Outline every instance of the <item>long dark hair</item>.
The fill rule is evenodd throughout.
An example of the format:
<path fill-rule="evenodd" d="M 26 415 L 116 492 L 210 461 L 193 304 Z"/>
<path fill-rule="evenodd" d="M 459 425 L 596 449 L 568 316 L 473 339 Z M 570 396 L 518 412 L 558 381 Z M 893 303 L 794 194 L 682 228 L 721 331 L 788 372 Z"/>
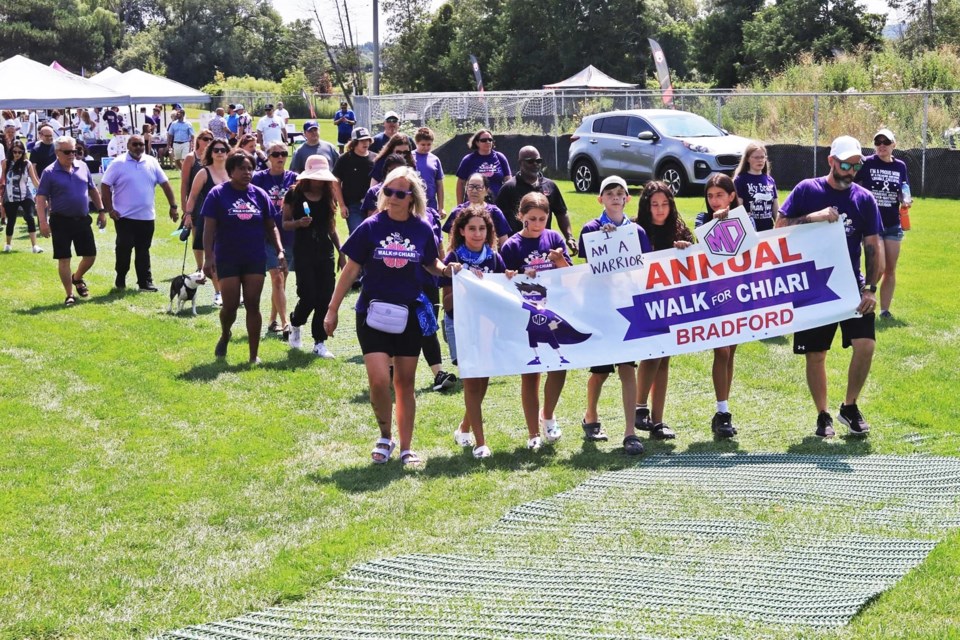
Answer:
<path fill-rule="evenodd" d="M 706 208 L 705 210 L 708 215 L 708 222 L 712 217 L 714 212 L 707 198 L 707 192 L 710 188 L 715 187 L 720 188 L 728 194 L 734 194 L 734 199 L 729 206 L 730 210 L 740 206 L 740 202 L 736 192 L 736 188 L 732 178 L 722 173 L 714 173 L 708 179 L 704 187 L 704 196 Z"/>
<path fill-rule="evenodd" d="M 479 218 L 485 223 L 487 234 L 485 239 L 485 243 L 495 250 L 497 247 L 497 239 L 492 219 L 484 204 L 473 204 L 460 210 L 453 222 L 450 232 L 449 250 L 454 251 L 460 246 L 465 244 L 465 239 L 460 232 L 467 226 L 471 219 L 475 218 Z"/>
<path fill-rule="evenodd" d="M 416 165 L 413 159 L 413 147 L 406 154 L 395 151 L 396 147 L 403 145 L 410 147 L 410 142 L 408 136 L 402 133 L 396 133 L 390 139 L 384 147 L 380 151 L 375 160 L 378 161 L 392 154 L 396 154 L 404 158 L 405 164 L 411 168 L 416 169 Z"/>
<path fill-rule="evenodd" d="M 22 175 L 26 171 L 27 159 L 27 154 L 25 146 L 22 141 L 16 140 L 11 143 L 9 151 L 10 156 L 7 160 L 9 170 L 11 170 L 18 175 Z M 12 161 L 12 153 L 13 149 L 20 149 L 22 152 L 20 157 L 17 161 Z"/>
<path fill-rule="evenodd" d="M 665 182 L 659 181 L 651 181 L 645 185 L 639 198 L 637 216 L 634 221 L 644 229 L 652 239 L 657 226 L 652 222 L 651 205 L 652 197 L 658 193 L 665 194 L 669 203 L 670 211 L 662 227 L 672 231 L 672 241 L 683 240 L 691 241 L 692 237 L 688 228 L 679 213 L 673 193 Z"/>
<path fill-rule="evenodd" d="M 216 145 L 221 145 L 227 149 L 227 153 L 228 155 L 233 152 L 228 141 L 227 141 L 222 138 L 215 138 L 209 143 L 208 143 L 204 151 L 202 162 L 203 166 L 211 166 L 213 163 L 213 150 Z"/>

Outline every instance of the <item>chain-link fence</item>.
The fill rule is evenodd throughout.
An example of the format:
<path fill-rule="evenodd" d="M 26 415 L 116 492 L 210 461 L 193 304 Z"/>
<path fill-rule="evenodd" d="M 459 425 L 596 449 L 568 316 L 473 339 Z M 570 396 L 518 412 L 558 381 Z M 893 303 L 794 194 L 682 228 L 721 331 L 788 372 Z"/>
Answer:
<path fill-rule="evenodd" d="M 256 116 L 263 114 L 265 105 L 282 102 L 285 108 L 290 114 L 291 118 L 302 119 L 311 118 L 311 105 L 317 118 L 331 119 L 339 108 L 341 96 L 333 94 L 307 94 L 306 98 L 300 94 L 293 94 L 285 95 L 270 93 L 257 93 L 230 91 L 218 96 L 211 96 L 211 102 L 205 105 L 196 105 L 212 112 L 221 107 L 226 109 L 229 104 L 243 104 L 246 111 Z"/>
<path fill-rule="evenodd" d="M 919 195 L 948 195 L 960 197 L 960 153 L 951 152 L 960 141 L 960 92 L 792 93 L 752 93 L 728 91 L 677 92 L 674 96 L 674 107 L 699 114 L 726 130 L 782 149 L 772 157 L 790 158 L 790 175 L 799 178 L 819 175 L 826 171 L 826 150 L 834 136 L 853 135 L 871 148 L 873 134 L 883 126 L 895 132 L 898 146 L 896 156 L 906 160 Z M 584 91 L 529 91 L 515 92 L 404 94 L 353 97 L 359 123 L 377 130 L 388 110 L 400 114 L 406 130 L 426 124 L 435 130 L 438 143 L 484 126 L 498 133 L 562 136 L 573 132 L 584 116 L 612 110 L 663 108 L 660 92 L 626 91 L 611 93 Z"/>

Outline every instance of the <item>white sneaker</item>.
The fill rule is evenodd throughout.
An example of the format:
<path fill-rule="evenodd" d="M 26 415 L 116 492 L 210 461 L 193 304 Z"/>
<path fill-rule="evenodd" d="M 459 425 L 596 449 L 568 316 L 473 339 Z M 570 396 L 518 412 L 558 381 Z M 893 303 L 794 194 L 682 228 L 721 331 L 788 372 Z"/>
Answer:
<path fill-rule="evenodd" d="M 318 356 L 324 359 L 334 359 L 335 355 L 330 351 L 327 348 L 323 342 L 319 342 L 315 344 L 313 349 L 313 353 Z"/>
<path fill-rule="evenodd" d="M 544 433 L 544 438 L 548 444 L 558 441 L 562 435 L 562 431 L 559 427 L 556 418 L 547 420 L 541 417 L 540 418 L 539 423 L 541 431 Z"/>
<path fill-rule="evenodd" d="M 4 253 L 8 253 L 11 252 L 12 248 L 11 245 L 7 244 L 4 247 L 3 251 Z"/>
<path fill-rule="evenodd" d="M 302 348 L 301 327 L 297 326 L 291 326 L 289 335 L 288 340 L 288 344 L 291 348 L 298 349 Z"/>
<path fill-rule="evenodd" d="M 222 306 L 222 296 L 220 292 L 215 292 L 213 300 L 213 304 L 216 306 Z"/>
<path fill-rule="evenodd" d="M 43 248 L 35 244 L 32 248 L 32 252 L 36 254 L 39 254 L 44 252 Z"/>

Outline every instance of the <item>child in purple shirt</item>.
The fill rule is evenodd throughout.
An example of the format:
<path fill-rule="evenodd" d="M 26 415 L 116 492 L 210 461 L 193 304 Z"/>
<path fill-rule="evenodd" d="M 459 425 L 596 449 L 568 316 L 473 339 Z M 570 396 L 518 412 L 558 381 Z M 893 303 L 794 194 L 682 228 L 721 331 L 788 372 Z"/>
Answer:
<path fill-rule="evenodd" d="M 751 142 L 747 146 L 735 174 L 734 183 L 739 200 L 746 207 L 757 232 L 766 231 L 774 227 L 779 210 L 778 194 L 775 181 L 770 175 L 770 168 L 765 147 L 758 142 Z"/>

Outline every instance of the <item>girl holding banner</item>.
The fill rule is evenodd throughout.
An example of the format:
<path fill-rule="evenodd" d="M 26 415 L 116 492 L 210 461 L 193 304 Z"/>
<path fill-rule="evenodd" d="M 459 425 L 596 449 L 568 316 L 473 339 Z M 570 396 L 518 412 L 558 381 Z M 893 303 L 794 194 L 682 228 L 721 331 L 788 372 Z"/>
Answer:
<path fill-rule="evenodd" d="M 514 235 L 504 244 L 501 253 L 506 268 L 524 273 L 531 278 L 535 278 L 538 271 L 572 266 L 572 262 L 567 252 L 565 239 L 560 233 L 546 228 L 550 207 L 547 197 L 538 192 L 531 192 L 522 198 L 517 216 L 522 225 L 522 230 Z M 548 372 L 544 392 L 543 409 L 541 413 L 539 399 L 540 373 L 521 374 L 521 399 L 525 420 L 528 430 L 527 449 L 539 450 L 545 439 L 548 444 L 560 439 L 562 432 L 553 415 L 565 382 L 566 370 Z M 529 365 L 540 365 L 540 360 L 536 350 L 542 336 L 530 333 L 530 345 L 536 355 Z M 567 362 L 561 355 L 561 363 Z M 554 339 L 554 348 L 558 350 Z M 545 298 L 545 290 L 541 295 Z"/>
<path fill-rule="evenodd" d="M 683 249 L 689 247 L 696 240 L 680 216 L 672 193 L 666 182 L 652 181 L 645 185 L 639 199 L 637 218 L 635 222 L 645 230 L 655 252 L 670 248 Z M 653 439 L 672 439 L 676 437 L 676 433 L 662 421 L 669 375 L 669 356 L 641 361 L 638 371 L 635 425 L 637 429 L 649 431 Z M 648 407 L 648 399 L 652 391 L 652 407 Z"/>

